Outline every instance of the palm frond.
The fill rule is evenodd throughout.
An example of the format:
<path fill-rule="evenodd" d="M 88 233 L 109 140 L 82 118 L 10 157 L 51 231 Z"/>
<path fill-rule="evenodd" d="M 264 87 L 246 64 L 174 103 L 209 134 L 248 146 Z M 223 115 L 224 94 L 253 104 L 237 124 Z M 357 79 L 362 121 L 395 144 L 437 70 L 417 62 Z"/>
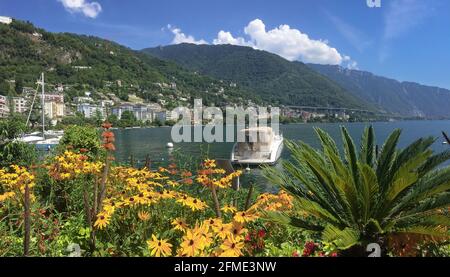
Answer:
<path fill-rule="evenodd" d="M 332 243 L 340 250 L 345 250 L 357 244 L 358 244 L 360 236 L 358 232 L 351 228 L 346 228 L 342 230 L 332 225 L 327 225 L 323 231 L 322 235 L 322 239 L 327 242 Z"/>
<path fill-rule="evenodd" d="M 360 158 L 359 158 L 361 162 L 366 164 L 372 167 L 375 159 L 375 147 L 376 143 L 375 140 L 375 136 L 373 128 L 373 126 L 364 129 L 363 135 L 361 141 Z"/>

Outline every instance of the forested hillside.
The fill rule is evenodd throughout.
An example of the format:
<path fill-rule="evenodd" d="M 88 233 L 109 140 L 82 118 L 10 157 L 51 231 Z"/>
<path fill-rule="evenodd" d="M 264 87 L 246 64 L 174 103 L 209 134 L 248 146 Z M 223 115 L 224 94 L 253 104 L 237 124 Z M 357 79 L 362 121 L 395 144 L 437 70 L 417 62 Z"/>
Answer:
<path fill-rule="evenodd" d="M 180 44 L 169 46 L 145 49 L 143 52 L 155 57 L 175 62 L 184 67 L 212 77 L 234 82 L 250 90 L 264 100 L 272 104 L 321 106 L 340 107 L 359 107 L 370 109 L 371 106 L 350 94 L 334 82 L 312 70 L 301 62 L 290 62 L 274 54 L 246 47 L 227 45 L 204 45 Z"/>
<path fill-rule="evenodd" d="M 113 42 L 96 37 L 63 33 L 51 33 L 35 27 L 31 23 L 14 20 L 11 25 L 0 24 L 0 94 L 9 94 L 20 93 L 23 86 L 33 86 L 41 72 L 45 72 L 48 83 L 55 84 L 73 84 L 79 93 L 89 89 L 96 90 L 105 89 L 105 92 L 113 92 L 125 100 L 129 93 L 136 93 L 148 100 L 155 100 L 162 91 L 158 83 L 176 84 L 177 89 L 173 93 L 172 98 L 183 97 L 202 97 L 207 104 L 224 104 L 228 102 L 237 103 L 243 101 L 242 95 L 246 93 L 239 88 L 227 87 L 225 92 L 219 93 L 224 84 L 212 78 L 199 75 L 182 68 L 173 63 L 161 60 L 130 49 Z M 8 84 L 6 80 L 15 80 L 15 85 Z M 245 100 L 254 98 L 250 95 L 246 95 Z M 119 79 L 121 86 L 116 85 Z"/>

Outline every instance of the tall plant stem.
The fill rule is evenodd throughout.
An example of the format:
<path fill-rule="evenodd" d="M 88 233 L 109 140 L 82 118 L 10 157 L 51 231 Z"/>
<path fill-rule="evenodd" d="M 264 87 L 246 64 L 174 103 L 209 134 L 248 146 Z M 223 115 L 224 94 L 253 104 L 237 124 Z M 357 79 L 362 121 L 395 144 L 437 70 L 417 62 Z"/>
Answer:
<path fill-rule="evenodd" d="M 101 181 L 100 188 L 100 196 L 98 200 L 98 210 L 101 211 L 102 209 L 103 201 L 106 195 L 106 185 L 109 173 L 110 166 L 111 162 L 109 158 L 109 153 L 107 153 L 106 158 L 105 167 L 104 167 Z"/>
<path fill-rule="evenodd" d="M 28 184 L 25 184 L 24 205 L 24 245 L 23 243 L 24 249 L 24 255 L 25 257 L 29 256 L 30 238 L 30 195 L 29 188 Z"/>
<path fill-rule="evenodd" d="M 248 210 L 250 206 L 251 201 L 251 197 L 253 193 L 254 185 L 255 184 L 251 183 L 250 186 L 246 200 L 245 206 L 245 210 Z"/>
<path fill-rule="evenodd" d="M 216 187 L 212 184 L 211 183 L 211 188 L 212 196 L 214 203 L 215 207 L 215 211 L 217 218 L 221 218 L 220 204 L 218 199 L 217 194 Z"/>

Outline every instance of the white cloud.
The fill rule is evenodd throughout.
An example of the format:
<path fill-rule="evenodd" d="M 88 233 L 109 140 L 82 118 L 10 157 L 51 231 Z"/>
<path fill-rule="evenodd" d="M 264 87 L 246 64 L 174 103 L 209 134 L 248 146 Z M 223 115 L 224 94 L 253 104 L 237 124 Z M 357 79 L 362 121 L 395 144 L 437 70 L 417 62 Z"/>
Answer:
<path fill-rule="evenodd" d="M 254 45 L 250 42 L 245 41 L 245 39 L 241 37 L 235 38 L 233 36 L 230 32 L 226 32 L 222 30 L 222 31 L 219 32 L 217 37 L 218 38 L 214 39 L 213 44 L 219 45 L 220 44 L 229 44 L 233 45 L 246 46 L 253 47 Z"/>
<path fill-rule="evenodd" d="M 102 9 L 101 5 L 97 2 L 88 2 L 85 0 L 59 0 L 57 1 L 61 2 L 66 10 L 72 13 L 81 13 L 85 16 L 91 18 L 96 18 L 102 10 Z"/>
<path fill-rule="evenodd" d="M 319 40 L 313 40 L 307 35 L 296 29 L 291 28 L 289 25 L 283 25 L 268 31 L 263 21 L 259 19 L 255 19 L 248 24 L 244 30 L 249 39 L 248 41 L 241 37 L 233 37 L 231 33 L 223 31 L 219 31 L 218 38 L 214 40 L 214 44 L 231 44 L 245 46 L 250 46 L 254 48 L 263 50 L 277 54 L 291 61 L 298 60 L 309 63 L 330 64 L 334 65 L 343 63 L 343 57 L 336 49 L 329 46 L 327 41 Z"/>
<path fill-rule="evenodd" d="M 267 31 L 264 22 L 259 19 L 255 19 L 248 24 L 244 30 L 247 39 L 243 37 L 235 37 L 229 32 L 221 30 L 213 41 L 213 44 L 228 44 L 251 47 L 255 49 L 263 50 L 274 53 L 291 61 L 298 60 L 306 63 L 329 64 L 335 65 L 348 64 L 352 64 L 353 68 L 357 66 L 356 62 L 352 61 L 351 58 L 341 55 L 336 48 L 330 47 L 327 40 L 315 40 L 310 38 L 307 34 L 303 33 L 299 30 L 291 28 L 289 25 L 283 25 Z M 208 44 L 206 40 L 196 40 L 193 36 L 184 34 L 180 29 L 168 25 L 168 29 L 174 34 L 173 44 L 185 43 Z"/>
<path fill-rule="evenodd" d="M 170 24 L 166 27 L 174 34 L 174 37 L 172 43 L 173 44 L 189 43 L 194 44 L 208 44 L 208 42 L 202 39 L 198 40 L 196 40 L 193 36 L 189 35 L 187 35 L 180 30 L 182 29 L 172 27 Z"/>

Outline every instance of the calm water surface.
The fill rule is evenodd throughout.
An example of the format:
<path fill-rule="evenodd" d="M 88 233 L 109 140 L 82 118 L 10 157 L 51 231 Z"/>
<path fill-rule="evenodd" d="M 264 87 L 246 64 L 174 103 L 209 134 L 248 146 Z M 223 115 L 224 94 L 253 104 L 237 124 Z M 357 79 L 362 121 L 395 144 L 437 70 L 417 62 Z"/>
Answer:
<path fill-rule="evenodd" d="M 169 157 L 170 153 L 166 146 L 167 142 L 171 142 L 171 128 L 165 127 L 161 128 L 132 129 L 122 130 L 115 130 L 116 140 L 116 159 L 119 161 L 128 161 L 132 154 L 135 160 L 143 162 L 148 154 L 152 161 L 165 161 Z M 437 142 L 433 145 L 433 149 L 439 152 L 445 150 L 449 146 L 441 144 L 443 141 L 441 131 L 445 131 L 450 133 L 450 121 L 400 121 L 398 122 L 385 122 L 371 123 L 374 127 L 378 144 L 381 144 L 394 129 L 402 129 L 402 133 L 399 146 L 403 147 L 421 137 L 428 136 L 438 137 Z M 314 131 L 314 127 L 319 127 L 330 133 L 333 138 L 341 145 L 340 125 L 346 126 L 357 144 L 358 144 L 363 130 L 369 124 L 363 123 L 355 123 L 341 124 L 331 123 L 329 124 L 305 124 L 281 125 L 280 130 L 286 139 L 293 140 L 301 140 L 315 147 L 319 147 L 319 142 L 316 137 Z M 174 151 L 179 151 L 186 155 L 198 156 L 207 151 L 210 157 L 217 159 L 229 159 L 232 148 L 234 143 L 181 143 L 175 145 Z M 286 149 L 283 153 L 282 158 L 289 159 L 289 153 Z"/>
<path fill-rule="evenodd" d="M 185 156 L 199 157 L 201 155 L 207 153 L 210 158 L 217 159 L 229 159 L 233 143 L 182 143 L 176 144 L 173 150 L 166 149 L 166 144 L 171 141 L 171 128 L 165 127 L 161 128 L 134 129 L 122 130 L 115 130 L 116 140 L 116 160 L 120 162 L 126 162 L 130 160 L 131 155 L 137 165 L 143 165 L 148 154 L 153 166 L 163 165 L 167 164 L 168 159 L 175 153 L 179 153 Z M 438 138 L 436 142 L 433 146 L 433 151 L 440 152 L 446 149 L 450 146 L 442 144 L 443 140 L 441 133 L 443 131 L 450 133 L 450 121 L 400 121 L 398 122 L 384 122 L 370 123 L 374 126 L 377 142 L 380 146 L 392 131 L 397 128 L 402 129 L 402 135 L 400 139 L 399 147 L 403 147 L 411 143 L 420 137 L 431 136 Z M 314 131 L 314 127 L 319 127 L 330 133 L 340 146 L 341 142 L 340 126 L 346 126 L 356 143 L 359 143 L 363 130 L 369 123 L 328 123 L 326 124 L 304 124 L 284 125 L 279 128 L 286 139 L 293 140 L 301 140 L 315 147 L 319 147 L 319 142 L 316 137 Z M 290 155 L 289 151 L 285 148 L 281 159 L 289 159 Z M 259 180 L 259 170 L 253 170 Z"/>

